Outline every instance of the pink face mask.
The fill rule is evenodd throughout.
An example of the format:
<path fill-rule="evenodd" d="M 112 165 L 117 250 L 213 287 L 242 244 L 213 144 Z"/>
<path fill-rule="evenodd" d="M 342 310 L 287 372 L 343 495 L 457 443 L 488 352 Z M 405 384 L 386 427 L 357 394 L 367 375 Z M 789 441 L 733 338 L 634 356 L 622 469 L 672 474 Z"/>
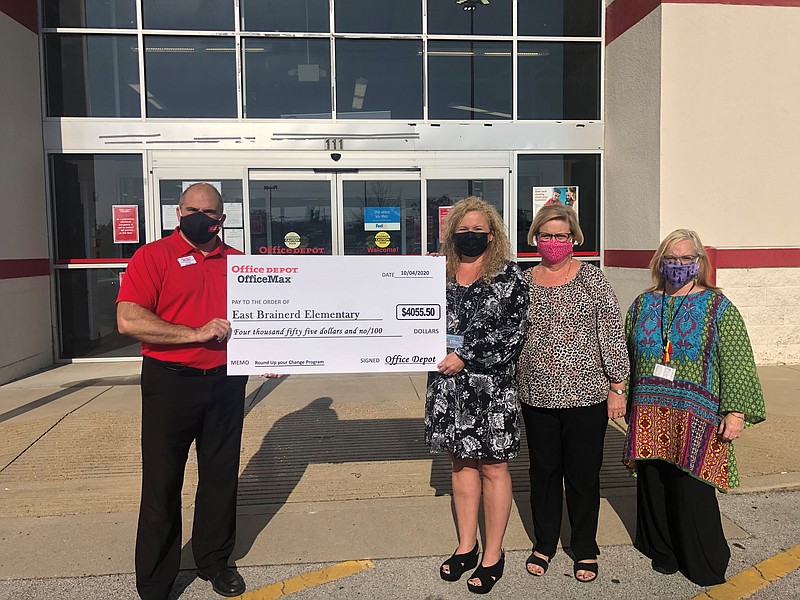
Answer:
<path fill-rule="evenodd" d="M 573 250 L 573 244 L 570 240 L 562 242 L 554 239 L 546 241 L 538 241 L 537 246 L 538 251 L 544 260 L 552 264 L 557 264 L 572 254 Z"/>

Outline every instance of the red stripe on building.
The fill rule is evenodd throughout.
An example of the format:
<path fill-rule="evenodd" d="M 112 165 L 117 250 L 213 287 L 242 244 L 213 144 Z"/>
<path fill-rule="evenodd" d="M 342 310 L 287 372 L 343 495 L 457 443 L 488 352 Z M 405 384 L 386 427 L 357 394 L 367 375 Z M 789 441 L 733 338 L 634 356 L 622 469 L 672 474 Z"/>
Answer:
<path fill-rule="evenodd" d="M 606 8 L 606 45 L 609 44 L 643 19 L 661 4 L 661 0 L 616 0 Z"/>
<path fill-rule="evenodd" d="M 748 6 L 800 7 L 800 0 L 616 0 L 606 8 L 606 45 L 609 44 L 643 19 L 660 5 L 665 4 L 707 4 Z"/>
<path fill-rule="evenodd" d="M 736 268 L 740 269 L 749 268 L 789 268 L 800 267 L 800 248 L 762 248 L 750 249 L 743 248 L 739 249 L 717 249 L 717 268 L 726 269 Z"/>
<path fill-rule="evenodd" d="M 48 259 L 5 259 L 0 261 L 0 280 L 5 279 L 45 276 L 49 276 L 50 272 L 50 264 Z"/>
<path fill-rule="evenodd" d="M 718 269 L 780 268 L 800 268 L 800 248 L 750 248 L 720 249 L 707 247 L 711 265 Z M 648 266 L 655 250 L 606 250 L 604 254 L 604 266 L 609 267 L 632 268 L 642 269 Z"/>
<path fill-rule="evenodd" d="M 788 7 L 800 7 L 800 0 L 662 0 L 661 4 L 712 4 L 727 5 L 750 6 L 765 6 Z"/>
<path fill-rule="evenodd" d="M 655 250 L 605 250 L 604 257 L 604 266 L 609 267 L 634 268 L 647 268 Z"/>
<path fill-rule="evenodd" d="M 0 12 L 5 14 L 33 32 L 38 34 L 37 0 L 0 0 Z"/>
<path fill-rule="evenodd" d="M 59 259 L 54 261 L 54 264 L 59 265 L 71 265 L 84 264 L 103 265 L 103 264 L 111 266 L 121 263 L 128 264 L 131 260 L 128 258 L 113 259 L 105 258 L 99 259 Z"/>

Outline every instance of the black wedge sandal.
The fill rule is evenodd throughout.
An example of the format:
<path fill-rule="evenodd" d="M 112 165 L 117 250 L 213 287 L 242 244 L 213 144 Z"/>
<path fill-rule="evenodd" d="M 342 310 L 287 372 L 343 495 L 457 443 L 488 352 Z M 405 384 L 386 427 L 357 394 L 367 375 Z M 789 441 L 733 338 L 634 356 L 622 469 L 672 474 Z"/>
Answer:
<path fill-rule="evenodd" d="M 573 572 L 574 578 L 578 581 L 582 583 L 589 583 L 594 581 L 597 579 L 598 571 L 598 563 L 575 562 L 573 568 Z M 595 575 L 589 579 L 580 579 L 577 575 L 578 571 L 585 571 L 590 572 Z"/>
<path fill-rule="evenodd" d="M 554 558 L 555 554 L 549 556 L 545 558 L 535 555 L 535 549 L 526 561 L 526 570 L 529 575 L 536 577 L 541 577 L 545 575 L 549 567 L 550 561 Z M 532 565 L 540 567 L 543 571 L 540 575 L 534 573 L 529 570 L 528 565 Z"/>
<path fill-rule="evenodd" d="M 498 562 L 493 565 L 486 567 L 481 564 L 477 568 L 472 574 L 470 579 L 476 578 L 480 580 L 480 585 L 473 585 L 468 580 L 467 585 L 469 592 L 480 594 L 486 594 L 490 592 L 499 579 L 503 577 L 505 555 L 503 551 Z"/>
<path fill-rule="evenodd" d="M 479 546 L 477 540 L 475 546 L 471 552 L 460 554 L 453 554 L 450 558 L 443 562 L 440 568 L 440 575 L 443 580 L 453 582 L 458 581 L 465 572 L 474 568 L 478 565 L 479 551 Z M 443 568 L 446 564 L 449 568 L 449 572 L 445 572 Z"/>

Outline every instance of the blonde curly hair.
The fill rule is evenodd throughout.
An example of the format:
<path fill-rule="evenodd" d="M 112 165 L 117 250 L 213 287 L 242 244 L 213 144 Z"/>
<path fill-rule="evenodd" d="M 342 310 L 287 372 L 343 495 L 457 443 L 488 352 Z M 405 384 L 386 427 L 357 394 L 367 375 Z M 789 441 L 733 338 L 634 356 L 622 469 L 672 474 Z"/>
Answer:
<path fill-rule="evenodd" d="M 511 257 L 510 243 L 502 218 L 494 207 L 489 203 L 475 196 L 470 196 L 458 201 L 446 217 L 441 251 L 446 257 L 447 264 L 446 271 L 448 280 L 455 278 L 461 259 L 461 255 L 455 246 L 454 237 L 456 230 L 467 213 L 473 211 L 478 211 L 485 216 L 489 225 L 489 232 L 493 237 L 484 253 L 481 268 L 480 279 L 487 283 L 491 282 L 494 276 L 501 271 L 504 265 Z"/>

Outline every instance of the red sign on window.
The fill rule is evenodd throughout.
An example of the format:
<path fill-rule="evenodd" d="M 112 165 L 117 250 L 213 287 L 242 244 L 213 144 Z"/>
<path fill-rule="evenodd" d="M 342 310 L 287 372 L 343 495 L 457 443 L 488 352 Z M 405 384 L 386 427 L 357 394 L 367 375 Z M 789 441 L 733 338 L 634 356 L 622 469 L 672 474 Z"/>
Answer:
<path fill-rule="evenodd" d="M 113 234 L 113 239 L 114 243 L 139 243 L 138 205 L 112 205 Z"/>
<path fill-rule="evenodd" d="M 438 206 L 439 214 L 439 243 L 443 240 L 445 224 L 446 219 L 453 207 L 451 206 Z"/>

